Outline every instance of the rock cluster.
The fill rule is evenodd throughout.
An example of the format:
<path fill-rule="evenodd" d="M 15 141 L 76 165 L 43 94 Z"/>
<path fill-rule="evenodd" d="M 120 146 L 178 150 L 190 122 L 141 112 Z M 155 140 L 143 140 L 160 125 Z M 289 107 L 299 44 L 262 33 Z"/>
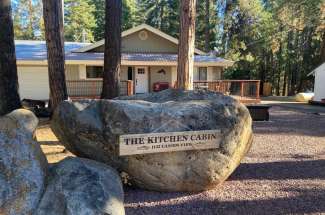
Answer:
<path fill-rule="evenodd" d="M 39 144 L 33 140 L 33 134 L 36 128 L 38 121 L 34 114 L 26 110 L 20 109 L 0 118 L 0 214 L 7 215 L 23 215 L 40 214 L 63 215 L 86 215 L 99 214 L 124 215 L 123 198 L 123 191 L 120 179 L 116 171 L 106 165 L 85 159 L 77 158 L 67 158 L 48 170 L 48 164 L 46 158 L 40 148 Z"/>
<path fill-rule="evenodd" d="M 115 100 L 91 100 L 76 102 L 67 101 L 62 103 L 53 115 L 52 124 L 52 129 L 61 142 L 72 152 L 78 156 L 93 159 L 107 164 L 120 171 L 128 173 L 133 183 L 147 189 L 162 191 L 199 191 L 214 188 L 225 180 L 234 170 L 249 149 L 252 141 L 252 120 L 246 107 L 230 97 L 221 94 L 208 91 L 185 91 L 169 89 L 158 93 L 116 98 Z M 221 131 L 220 147 L 215 149 L 171 152 L 128 156 L 119 156 L 119 147 L 118 136 L 125 134 L 133 134 L 201 130 L 214 130 L 215 128 Z"/>
<path fill-rule="evenodd" d="M 113 169 L 103 164 L 86 159 L 78 158 L 67 158 L 53 166 L 50 172 L 50 179 L 48 183 L 47 188 L 41 201 L 36 214 L 41 215 L 95 215 L 101 214 L 120 215 L 124 215 L 123 196 L 123 189 L 121 181 L 117 172 Z"/>
<path fill-rule="evenodd" d="M 38 144 L 33 139 L 33 133 L 38 123 L 37 119 L 30 111 L 24 110 L 17 110 L 5 116 L 0 118 L 0 214 L 8 214 L 12 215 L 23 214 L 31 214 L 34 210 L 41 198 L 45 188 L 45 180 L 47 169 L 47 161 Z"/>

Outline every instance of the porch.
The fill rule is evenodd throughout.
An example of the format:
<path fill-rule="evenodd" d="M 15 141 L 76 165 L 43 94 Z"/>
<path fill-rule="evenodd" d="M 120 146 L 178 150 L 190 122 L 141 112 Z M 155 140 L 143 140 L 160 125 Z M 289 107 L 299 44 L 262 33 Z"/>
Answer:
<path fill-rule="evenodd" d="M 251 104 L 260 103 L 260 80 L 217 80 L 213 81 L 194 81 L 193 84 L 193 88 L 196 89 L 206 89 L 217 92 L 223 93 L 224 95 L 228 95 L 234 97 L 234 98 L 239 100 L 243 103 L 247 104 Z"/>
<path fill-rule="evenodd" d="M 256 103 L 260 103 L 260 93 L 259 95 L 260 87 L 260 80 L 217 80 L 213 81 L 193 81 L 194 89 L 207 89 L 213 91 L 222 93 L 233 97 L 239 100 L 243 103 L 250 104 Z M 67 88 L 69 97 L 76 100 L 77 99 L 89 98 L 94 99 L 99 98 L 101 93 L 102 87 L 102 80 L 67 80 Z M 120 95 L 133 95 L 135 87 L 132 80 L 122 80 L 120 87 Z"/>

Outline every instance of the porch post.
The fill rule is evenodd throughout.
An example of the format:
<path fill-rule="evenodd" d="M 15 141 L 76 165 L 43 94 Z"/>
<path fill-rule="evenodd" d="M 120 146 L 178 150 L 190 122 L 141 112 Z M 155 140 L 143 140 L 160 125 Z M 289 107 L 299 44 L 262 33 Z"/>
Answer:
<path fill-rule="evenodd" d="M 256 83 L 257 87 L 256 88 L 256 98 L 259 99 L 260 97 L 260 85 L 261 81 L 259 79 Z"/>
<path fill-rule="evenodd" d="M 240 82 L 241 88 L 241 92 L 240 93 L 242 98 L 244 95 L 244 82 L 242 81 Z"/>
<path fill-rule="evenodd" d="M 129 80 L 127 82 L 127 94 L 128 96 L 133 95 L 133 81 Z"/>

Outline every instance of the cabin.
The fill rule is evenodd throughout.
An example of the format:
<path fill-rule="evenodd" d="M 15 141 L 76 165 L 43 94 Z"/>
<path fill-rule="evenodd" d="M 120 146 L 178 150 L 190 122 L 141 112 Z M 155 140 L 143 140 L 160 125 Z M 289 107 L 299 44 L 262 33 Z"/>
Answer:
<path fill-rule="evenodd" d="M 314 75 L 315 79 L 314 86 L 314 96 L 312 100 L 313 103 L 320 103 L 325 104 L 325 67 L 325 63 L 324 63 L 318 67 L 310 73 L 308 74 L 310 75 Z"/>
<path fill-rule="evenodd" d="M 177 79 L 177 63 L 178 41 L 177 39 L 161 31 L 146 24 L 143 24 L 122 32 L 122 37 L 121 72 L 120 76 L 121 84 L 121 95 L 127 95 L 145 93 L 161 90 L 162 89 L 174 87 Z M 65 42 L 65 52 L 66 78 L 68 93 L 69 97 L 77 99 L 80 98 L 98 98 L 101 93 L 104 58 L 104 40 L 93 43 L 85 43 Z M 46 45 L 45 41 L 19 41 L 15 41 L 17 60 L 19 85 L 21 98 L 26 99 L 49 100 L 49 93 L 48 74 Z M 193 83 L 195 88 L 201 88 L 224 92 L 226 94 L 231 94 L 231 91 L 239 91 L 238 96 L 244 96 L 246 91 L 255 97 L 258 90 L 256 82 L 249 82 L 245 83 L 233 81 L 223 81 L 223 73 L 226 68 L 232 66 L 235 62 L 221 58 L 198 49 L 195 49 Z"/>

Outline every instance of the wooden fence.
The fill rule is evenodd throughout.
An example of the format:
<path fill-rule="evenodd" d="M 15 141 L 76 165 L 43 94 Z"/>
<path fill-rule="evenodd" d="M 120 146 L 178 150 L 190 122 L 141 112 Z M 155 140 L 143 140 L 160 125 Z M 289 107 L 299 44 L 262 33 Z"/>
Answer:
<path fill-rule="evenodd" d="M 96 99 L 94 98 L 99 98 L 102 90 L 102 86 L 103 82 L 102 80 L 68 80 L 66 81 L 67 85 L 67 89 L 69 97 L 73 99 L 89 98 Z M 121 81 L 120 84 L 121 84 L 120 89 L 120 94 L 121 96 L 126 95 L 133 95 L 133 81 Z"/>

